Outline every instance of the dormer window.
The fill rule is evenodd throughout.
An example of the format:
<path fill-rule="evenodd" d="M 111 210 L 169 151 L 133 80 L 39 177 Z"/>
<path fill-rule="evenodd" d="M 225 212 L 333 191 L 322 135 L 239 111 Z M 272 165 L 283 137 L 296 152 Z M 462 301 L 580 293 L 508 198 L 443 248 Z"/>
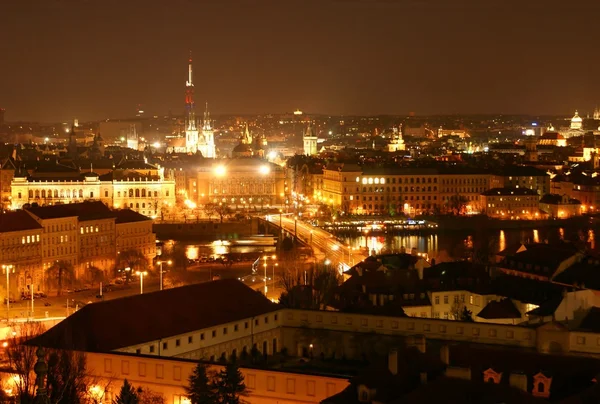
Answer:
<path fill-rule="evenodd" d="M 532 395 L 536 397 L 545 398 L 549 398 L 550 394 L 550 389 L 552 381 L 552 377 L 546 377 L 541 371 L 539 373 L 533 376 L 533 384 Z"/>
<path fill-rule="evenodd" d="M 484 382 L 491 383 L 499 384 L 501 380 L 502 376 L 502 372 L 499 373 L 495 371 L 491 368 L 489 368 L 483 372 L 483 376 Z"/>

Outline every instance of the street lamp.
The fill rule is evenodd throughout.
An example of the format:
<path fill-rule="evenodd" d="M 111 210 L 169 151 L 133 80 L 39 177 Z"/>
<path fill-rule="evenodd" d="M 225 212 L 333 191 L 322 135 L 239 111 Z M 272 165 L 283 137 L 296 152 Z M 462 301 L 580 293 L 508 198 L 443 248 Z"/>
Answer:
<path fill-rule="evenodd" d="M 7 292 L 6 296 L 7 314 L 7 321 L 9 320 L 10 314 L 10 303 L 9 282 L 9 276 L 12 269 L 12 273 L 14 273 L 15 272 L 14 265 L 2 265 L 2 269 L 6 274 L 6 286 Z"/>
<path fill-rule="evenodd" d="M 263 263 L 264 271 L 264 290 L 265 298 L 267 295 L 267 290 L 268 292 L 267 283 L 267 258 L 269 258 L 265 255 L 263 256 L 264 264 Z"/>
<path fill-rule="evenodd" d="M 162 292 L 163 288 L 163 264 L 164 262 L 169 266 L 173 265 L 171 260 L 167 260 L 169 261 L 158 261 L 158 262 L 160 266 L 160 274 L 159 279 L 160 289 Z"/>
<path fill-rule="evenodd" d="M 148 274 L 147 271 L 136 271 L 136 276 L 137 274 L 140 278 L 140 294 L 143 294 L 143 280 L 144 276 Z"/>

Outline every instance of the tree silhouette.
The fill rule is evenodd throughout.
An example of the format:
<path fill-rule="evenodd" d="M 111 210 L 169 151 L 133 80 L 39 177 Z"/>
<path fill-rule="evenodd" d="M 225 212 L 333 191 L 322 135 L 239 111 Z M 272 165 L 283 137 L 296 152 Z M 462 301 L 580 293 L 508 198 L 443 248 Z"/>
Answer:
<path fill-rule="evenodd" d="M 139 399 L 132 385 L 125 379 L 122 387 L 119 394 L 116 398 L 113 404 L 139 404 Z"/>
<path fill-rule="evenodd" d="M 191 401 L 191 404 L 208 404 L 217 403 L 217 399 L 215 391 L 215 387 L 212 383 L 207 373 L 206 365 L 199 362 L 194 369 L 188 380 L 188 384 L 185 388 L 187 398 Z"/>
<path fill-rule="evenodd" d="M 119 253 L 117 261 L 117 270 L 123 270 L 126 268 L 130 268 L 130 270 L 125 272 L 126 279 L 126 283 L 129 283 L 132 273 L 135 273 L 137 271 L 145 271 L 149 268 L 149 264 L 147 258 L 141 251 L 137 250 L 130 249 Z"/>
<path fill-rule="evenodd" d="M 65 286 L 71 286 L 75 277 L 74 269 L 71 263 L 63 260 L 59 260 L 54 263 L 47 271 L 48 277 L 48 281 L 56 286 L 58 296 L 62 295 L 62 291 Z"/>
<path fill-rule="evenodd" d="M 220 371 L 215 382 L 215 386 L 218 397 L 218 402 L 224 404 L 238 404 L 242 402 L 241 397 L 247 395 L 247 389 L 244 383 L 244 378 L 236 362 L 231 362 L 226 365 L 224 370 Z"/>

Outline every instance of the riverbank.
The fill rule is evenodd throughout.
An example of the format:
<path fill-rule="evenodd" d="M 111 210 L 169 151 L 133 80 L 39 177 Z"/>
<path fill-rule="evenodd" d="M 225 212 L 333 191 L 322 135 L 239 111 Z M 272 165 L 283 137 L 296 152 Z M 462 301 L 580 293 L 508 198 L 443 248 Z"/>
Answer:
<path fill-rule="evenodd" d="M 250 219 L 239 221 L 200 221 L 192 223 L 153 223 L 153 231 L 158 239 L 195 240 L 231 240 L 246 236 L 259 234 L 258 223 L 258 219 Z"/>

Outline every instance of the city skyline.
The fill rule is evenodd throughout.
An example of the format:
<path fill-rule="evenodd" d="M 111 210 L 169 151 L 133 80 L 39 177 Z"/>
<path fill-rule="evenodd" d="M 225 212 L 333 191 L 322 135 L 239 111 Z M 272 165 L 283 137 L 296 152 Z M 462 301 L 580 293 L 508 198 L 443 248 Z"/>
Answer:
<path fill-rule="evenodd" d="M 584 113 L 600 104 L 600 85 L 592 68 L 600 58 L 594 51 L 594 11 L 600 11 L 600 5 L 591 0 L 569 2 L 535 0 L 525 5 L 510 1 L 481 4 L 464 0 L 448 5 L 440 1 L 339 1 L 309 1 L 298 4 L 265 1 L 255 4 L 246 1 L 198 2 L 93 2 L 13 3 L 3 5 L 8 17 L 0 32 L 5 39 L 1 51 L 9 63 L 0 64 L 0 107 L 6 109 L 6 120 L 64 121 L 77 117 L 84 121 L 129 116 L 140 103 L 149 113 L 183 115 L 186 65 L 190 50 L 195 60 L 196 97 L 200 106 L 208 100 L 215 115 L 289 112 L 299 108 L 306 111 L 337 115 L 496 113 L 567 114 L 577 109 Z"/>

